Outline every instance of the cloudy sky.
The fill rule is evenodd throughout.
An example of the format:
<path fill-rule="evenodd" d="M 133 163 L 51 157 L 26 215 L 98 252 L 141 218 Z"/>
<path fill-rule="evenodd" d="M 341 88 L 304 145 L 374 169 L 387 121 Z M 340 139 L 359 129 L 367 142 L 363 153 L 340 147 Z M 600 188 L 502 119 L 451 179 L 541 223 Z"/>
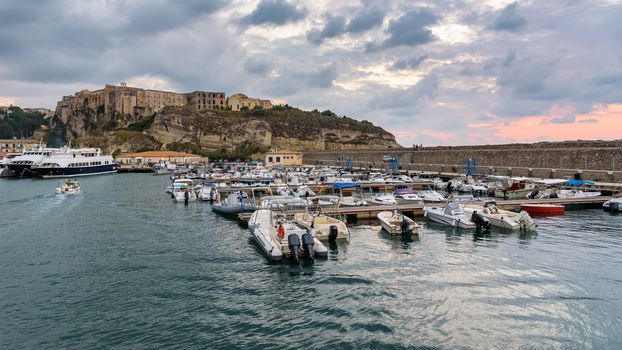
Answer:
<path fill-rule="evenodd" d="M 309 109 L 329 109 L 338 114 L 371 121 L 394 133 L 401 144 L 451 145 L 586 139 L 622 139 L 622 0 L 509 1 L 475 0 L 426 1 L 318 0 L 306 2 L 279 0 L 242 1 L 236 0 L 82 0 L 52 0 L 44 1 L 0 0 L 0 105 L 53 107 L 63 95 L 125 81 L 132 86 L 188 92 L 196 90 L 239 92 Z"/>

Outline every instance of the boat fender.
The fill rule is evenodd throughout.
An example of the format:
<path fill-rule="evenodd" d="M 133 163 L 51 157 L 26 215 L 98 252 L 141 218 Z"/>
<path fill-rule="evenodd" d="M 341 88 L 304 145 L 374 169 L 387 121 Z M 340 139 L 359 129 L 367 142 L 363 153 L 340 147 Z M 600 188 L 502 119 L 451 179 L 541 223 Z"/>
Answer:
<path fill-rule="evenodd" d="M 331 242 L 335 242 L 337 238 L 338 234 L 338 227 L 335 225 L 330 225 L 329 230 L 329 241 Z"/>
<path fill-rule="evenodd" d="M 278 231 L 279 236 L 282 240 L 284 238 L 285 234 L 285 229 L 283 225 L 284 224 L 279 224 Z"/>
<path fill-rule="evenodd" d="M 297 234 L 290 234 L 288 237 L 288 245 L 290 250 L 291 256 L 291 258 L 294 263 L 298 263 L 300 261 L 299 260 L 300 239 Z"/>
<path fill-rule="evenodd" d="M 309 233 L 306 233 L 302 235 L 302 243 L 303 249 L 305 253 L 305 257 L 311 262 L 313 262 L 314 258 L 313 256 L 314 240 L 313 236 Z"/>

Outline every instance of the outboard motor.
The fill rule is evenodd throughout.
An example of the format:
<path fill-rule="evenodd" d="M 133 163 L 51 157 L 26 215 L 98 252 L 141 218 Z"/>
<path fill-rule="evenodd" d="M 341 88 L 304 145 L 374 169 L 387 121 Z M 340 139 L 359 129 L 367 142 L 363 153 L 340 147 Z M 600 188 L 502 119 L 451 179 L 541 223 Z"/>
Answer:
<path fill-rule="evenodd" d="M 558 196 L 556 192 L 554 192 L 550 194 L 549 197 L 550 198 L 558 198 Z"/>
<path fill-rule="evenodd" d="M 314 258 L 313 256 L 314 240 L 313 236 L 309 233 L 306 233 L 302 235 L 302 243 L 303 249 L 305 252 L 306 257 L 309 261 L 313 262 Z"/>
<path fill-rule="evenodd" d="M 189 199 L 189 193 L 190 192 L 186 191 L 184 193 L 184 204 L 186 204 L 187 206 Z"/>
<path fill-rule="evenodd" d="M 291 254 L 291 258 L 294 263 L 299 263 L 299 255 L 300 243 L 300 239 L 297 234 L 290 234 L 288 237 L 288 244 Z"/>
<path fill-rule="evenodd" d="M 335 242 L 337 238 L 338 234 L 338 227 L 335 225 L 331 225 L 329 228 L 329 242 Z"/>
<path fill-rule="evenodd" d="M 476 227 L 479 231 L 483 226 L 488 231 L 491 227 L 490 221 L 484 217 L 479 213 L 476 211 L 474 211 L 471 217 L 471 221 L 476 224 Z"/>
<path fill-rule="evenodd" d="M 539 190 L 536 189 L 528 193 L 527 198 L 528 199 L 532 199 L 536 198 L 537 194 L 538 196 Z"/>
<path fill-rule="evenodd" d="M 453 188 L 450 180 L 447 184 L 446 188 L 446 192 L 451 193 L 453 190 Z"/>
<path fill-rule="evenodd" d="M 610 202 L 609 207 L 610 210 L 619 211 L 620 209 L 620 203 L 618 202 Z"/>
<path fill-rule="evenodd" d="M 407 219 L 405 217 L 400 224 L 400 226 L 402 234 L 405 234 L 410 232 L 410 225 Z"/>

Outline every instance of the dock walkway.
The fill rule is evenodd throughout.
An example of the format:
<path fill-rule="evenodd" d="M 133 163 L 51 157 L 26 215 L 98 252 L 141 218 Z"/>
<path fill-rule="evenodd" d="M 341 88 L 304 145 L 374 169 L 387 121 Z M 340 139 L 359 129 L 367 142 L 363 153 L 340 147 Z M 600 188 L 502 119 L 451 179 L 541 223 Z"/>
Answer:
<path fill-rule="evenodd" d="M 378 213 L 382 211 L 393 210 L 397 209 L 407 215 L 414 216 L 423 216 L 423 204 L 404 204 L 402 205 L 369 206 L 353 207 L 327 208 L 322 208 L 322 213 L 331 216 L 341 216 L 352 217 L 358 219 L 375 219 Z M 559 198 L 512 200 L 503 200 L 495 199 L 497 206 L 502 209 L 511 210 L 519 210 L 521 204 L 525 203 L 534 204 L 557 204 L 572 208 L 600 208 L 605 201 L 612 198 L 608 196 L 597 196 L 599 197 L 576 198 L 565 199 Z M 252 213 L 238 213 L 238 218 L 242 223 L 247 223 Z M 473 203 L 483 203 L 482 201 L 472 202 Z M 430 203 L 425 206 L 431 206 L 435 205 Z M 444 205 L 442 202 L 436 205 Z"/>

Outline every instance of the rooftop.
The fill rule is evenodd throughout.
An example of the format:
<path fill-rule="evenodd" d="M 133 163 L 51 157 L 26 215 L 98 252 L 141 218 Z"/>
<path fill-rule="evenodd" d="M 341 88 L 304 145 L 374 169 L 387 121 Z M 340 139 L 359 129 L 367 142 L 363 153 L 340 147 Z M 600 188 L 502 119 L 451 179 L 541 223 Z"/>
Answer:
<path fill-rule="evenodd" d="M 138 157 L 195 157 L 201 157 L 200 155 L 185 153 L 186 152 L 166 151 L 145 151 L 147 152 L 129 153 L 121 153 L 116 157 L 125 157 L 129 158 Z"/>

